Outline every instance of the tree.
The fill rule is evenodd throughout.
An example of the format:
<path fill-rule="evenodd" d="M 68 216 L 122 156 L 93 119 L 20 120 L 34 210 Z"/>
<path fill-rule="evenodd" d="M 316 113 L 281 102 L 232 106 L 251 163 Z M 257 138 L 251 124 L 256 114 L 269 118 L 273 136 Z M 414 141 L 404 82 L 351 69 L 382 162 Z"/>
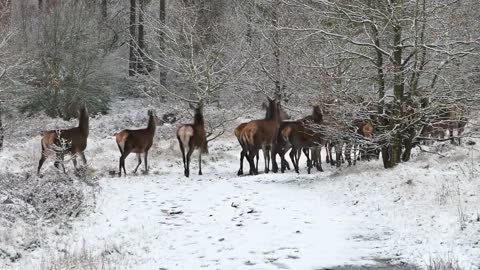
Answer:
<path fill-rule="evenodd" d="M 107 0 L 101 0 L 101 12 L 103 19 L 106 19 L 108 16 L 108 9 Z"/>
<path fill-rule="evenodd" d="M 159 3 L 159 20 L 161 24 L 165 27 L 166 19 L 166 0 L 160 0 Z M 167 70 L 163 67 L 159 67 L 159 73 L 160 79 L 159 77 L 159 82 L 162 87 L 166 87 L 167 74 Z M 159 50 L 164 53 L 165 47 L 165 34 L 161 31 L 159 34 Z"/>
<path fill-rule="evenodd" d="M 298 33 L 302 31 L 305 41 L 313 37 L 333 44 L 333 52 L 316 55 L 308 54 L 310 58 L 323 58 L 315 69 L 328 71 L 339 56 L 342 60 L 353 64 L 351 73 L 343 76 L 347 81 L 356 82 L 343 89 L 348 95 L 334 95 L 348 104 L 342 107 L 348 110 L 355 106 L 357 111 L 362 110 L 349 100 L 352 96 L 359 96 L 355 100 L 368 98 L 377 105 L 377 112 L 370 117 L 378 120 L 379 130 L 378 140 L 382 147 L 384 166 L 389 169 L 402 161 L 409 161 L 411 150 L 425 121 L 436 118 L 441 110 L 448 110 L 462 103 L 466 105 L 474 100 L 478 101 L 478 94 L 470 87 L 454 83 L 459 78 L 464 78 L 466 74 L 460 71 L 472 64 L 465 60 L 467 56 L 478 59 L 479 53 L 478 41 L 474 41 L 473 35 L 456 36 L 451 34 L 440 38 L 445 16 L 458 8 L 459 3 L 455 1 L 446 3 L 424 0 L 407 1 L 399 0 L 383 1 L 347 0 L 323 1 L 295 0 L 286 3 L 299 8 L 309 17 L 315 16 L 318 20 L 281 28 L 285 31 Z M 420 100 L 426 97 L 432 101 L 427 108 L 421 108 Z M 452 34 L 458 26 L 450 24 L 448 28 Z M 375 87 L 375 94 L 371 92 L 373 82 Z M 473 1 L 466 4 L 473 8 Z M 457 78 L 450 75 L 454 70 Z M 442 82 L 436 81 L 442 76 Z M 470 101 L 465 103 L 467 96 Z M 348 111 L 342 113 L 348 116 Z"/>
<path fill-rule="evenodd" d="M 137 72 L 137 61 L 138 61 L 136 49 L 136 8 L 136 0 L 130 0 L 130 12 L 129 33 L 130 35 L 129 40 L 130 38 L 129 45 L 129 76 L 134 76 Z"/>
<path fill-rule="evenodd" d="M 77 111 L 81 104 L 87 103 L 92 114 L 108 112 L 110 95 L 104 85 L 104 79 L 100 68 L 104 59 L 100 49 L 104 46 L 103 40 L 97 39 L 95 15 L 84 2 L 64 2 L 59 2 L 53 6 L 48 14 L 39 14 L 33 13 L 23 19 L 28 25 L 15 42 L 23 43 L 25 47 L 23 53 L 31 62 L 18 80 L 25 85 L 23 91 L 29 94 L 28 100 L 21 105 L 21 111 L 33 114 L 43 111 L 51 117 L 61 117 L 65 119 L 77 117 Z M 34 42 L 26 44 L 23 40 L 30 40 Z M 36 91 L 26 92 L 31 89 Z"/>

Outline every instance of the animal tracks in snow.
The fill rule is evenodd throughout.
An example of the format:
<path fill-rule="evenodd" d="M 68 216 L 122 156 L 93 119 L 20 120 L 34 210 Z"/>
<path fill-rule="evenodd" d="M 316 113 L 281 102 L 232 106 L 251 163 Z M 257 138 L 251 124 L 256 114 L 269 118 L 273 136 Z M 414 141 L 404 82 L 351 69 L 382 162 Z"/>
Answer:
<path fill-rule="evenodd" d="M 291 183 L 282 182 L 281 175 L 275 175 L 275 183 L 272 175 L 261 175 L 253 177 L 230 178 L 224 174 L 214 181 L 206 176 L 185 180 L 167 174 L 163 175 L 119 178 L 105 178 L 101 180 L 102 189 L 100 193 L 96 211 L 83 220 L 75 222 L 70 240 L 77 244 L 95 248 L 99 251 L 109 242 L 122 247 L 121 254 L 131 268 L 138 269 L 196 269 L 200 267 L 206 269 L 301 269 L 351 263 L 361 261 L 368 254 L 361 249 L 350 232 L 355 225 L 353 220 L 348 224 L 348 218 L 338 218 L 344 211 L 325 204 L 317 192 L 310 188 L 292 187 Z"/>

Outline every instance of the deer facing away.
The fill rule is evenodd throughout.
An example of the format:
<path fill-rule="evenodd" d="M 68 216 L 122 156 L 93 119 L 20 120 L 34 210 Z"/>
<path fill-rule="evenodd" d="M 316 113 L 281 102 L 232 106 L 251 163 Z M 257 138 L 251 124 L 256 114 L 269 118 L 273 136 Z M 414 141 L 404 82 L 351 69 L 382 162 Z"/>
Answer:
<path fill-rule="evenodd" d="M 126 129 L 118 133 L 114 134 L 116 142 L 121 154 L 119 162 L 119 175 L 121 176 L 123 168 L 123 171 L 126 176 L 125 161 L 126 157 L 132 152 L 137 154 L 138 163 L 134 171 L 135 174 L 142 162 L 141 154 L 144 154 L 144 163 L 145 169 L 144 173 L 148 175 L 148 152 L 153 144 L 153 139 L 156 131 L 156 127 L 159 122 L 158 118 L 153 110 L 149 110 L 148 115 L 149 117 L 147 127 L 144 129 L 140 129 L 134 130 Z"/>
<path fill-rule="evenodd" d="M 199 175 L 202 175 L 201 163 L 201 159 L 202 153 L 208 154 L 208 144 L 206 138 L 205 126 L 203 114 L 203 106 L 201 102 L 194 109 L 194 122 L 191 124 L 184 124 L 179 127 L 176 134 L 178 139 L 184 165 L 184 176 L 189 177 L 190 173 L 189 171 L 191 155 L 195 149 L 199 149 Z"/>

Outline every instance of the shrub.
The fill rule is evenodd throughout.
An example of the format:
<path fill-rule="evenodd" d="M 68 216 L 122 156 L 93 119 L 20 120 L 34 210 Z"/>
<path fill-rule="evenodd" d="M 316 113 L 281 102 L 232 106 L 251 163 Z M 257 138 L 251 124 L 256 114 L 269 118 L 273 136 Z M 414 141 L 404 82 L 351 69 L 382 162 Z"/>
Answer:
<path fill-rule="evenodd" d="M 39 16 L 38 21 L 32 20 L 33 29 L 30 34 L 36 42 L 31 44 L 29 50 L 34 62 L 26 72 L 27 83 L 34 87 L 35 91 L 31 95 L 26 103 L 20 107 L 22 112 L 32 114 L 41 111 L 52 117 L 61 117 L 67 120 L 76 117 L 77 111 L 80 105 L 86 102 L 92 114 L 101 113 L 105 114 L 109 109 L 108 105 L 110 100 L 109 94 L 100 78 L 102 77 L 101 66 L 103 61 L 102 40 L 98 38 L 96 31 L 96 22 L 93 12 L 81 1 L 65 1 L 57 3 L 52 10 Z"/>

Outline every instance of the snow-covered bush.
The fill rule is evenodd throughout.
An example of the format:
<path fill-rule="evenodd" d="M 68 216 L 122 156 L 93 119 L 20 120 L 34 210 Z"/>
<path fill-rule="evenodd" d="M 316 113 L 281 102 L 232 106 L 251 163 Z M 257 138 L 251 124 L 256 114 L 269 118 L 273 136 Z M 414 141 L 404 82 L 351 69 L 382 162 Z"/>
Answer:
<path fill-rule="evenodd" d="M 32 30 L 24 34 L 23 38 L 29 38 L 35 41 L 29 45 L 28 54 L 33 60 L 33 64 L 26 71 L 25 82 L 36 90 L 30 94 L 28 102 L 21 107 L 22 112 L 35 113 L 44 110 L 50 117 L 61 117 L 67 120 L 76 117 L 77 108 L 85 101 L 89 106 L 89 110 L 93 113 L 107 113 L 109 106 L 109 94 L 105 87 L 106 80 L 99 68 L 103 60 L 102 46 L 103 40 L 96 37 L 96 22 L 89 7 L 82 2 L 67 1 L 61 4 L 55 5 L 49 12 L 30 18 Z"/>

